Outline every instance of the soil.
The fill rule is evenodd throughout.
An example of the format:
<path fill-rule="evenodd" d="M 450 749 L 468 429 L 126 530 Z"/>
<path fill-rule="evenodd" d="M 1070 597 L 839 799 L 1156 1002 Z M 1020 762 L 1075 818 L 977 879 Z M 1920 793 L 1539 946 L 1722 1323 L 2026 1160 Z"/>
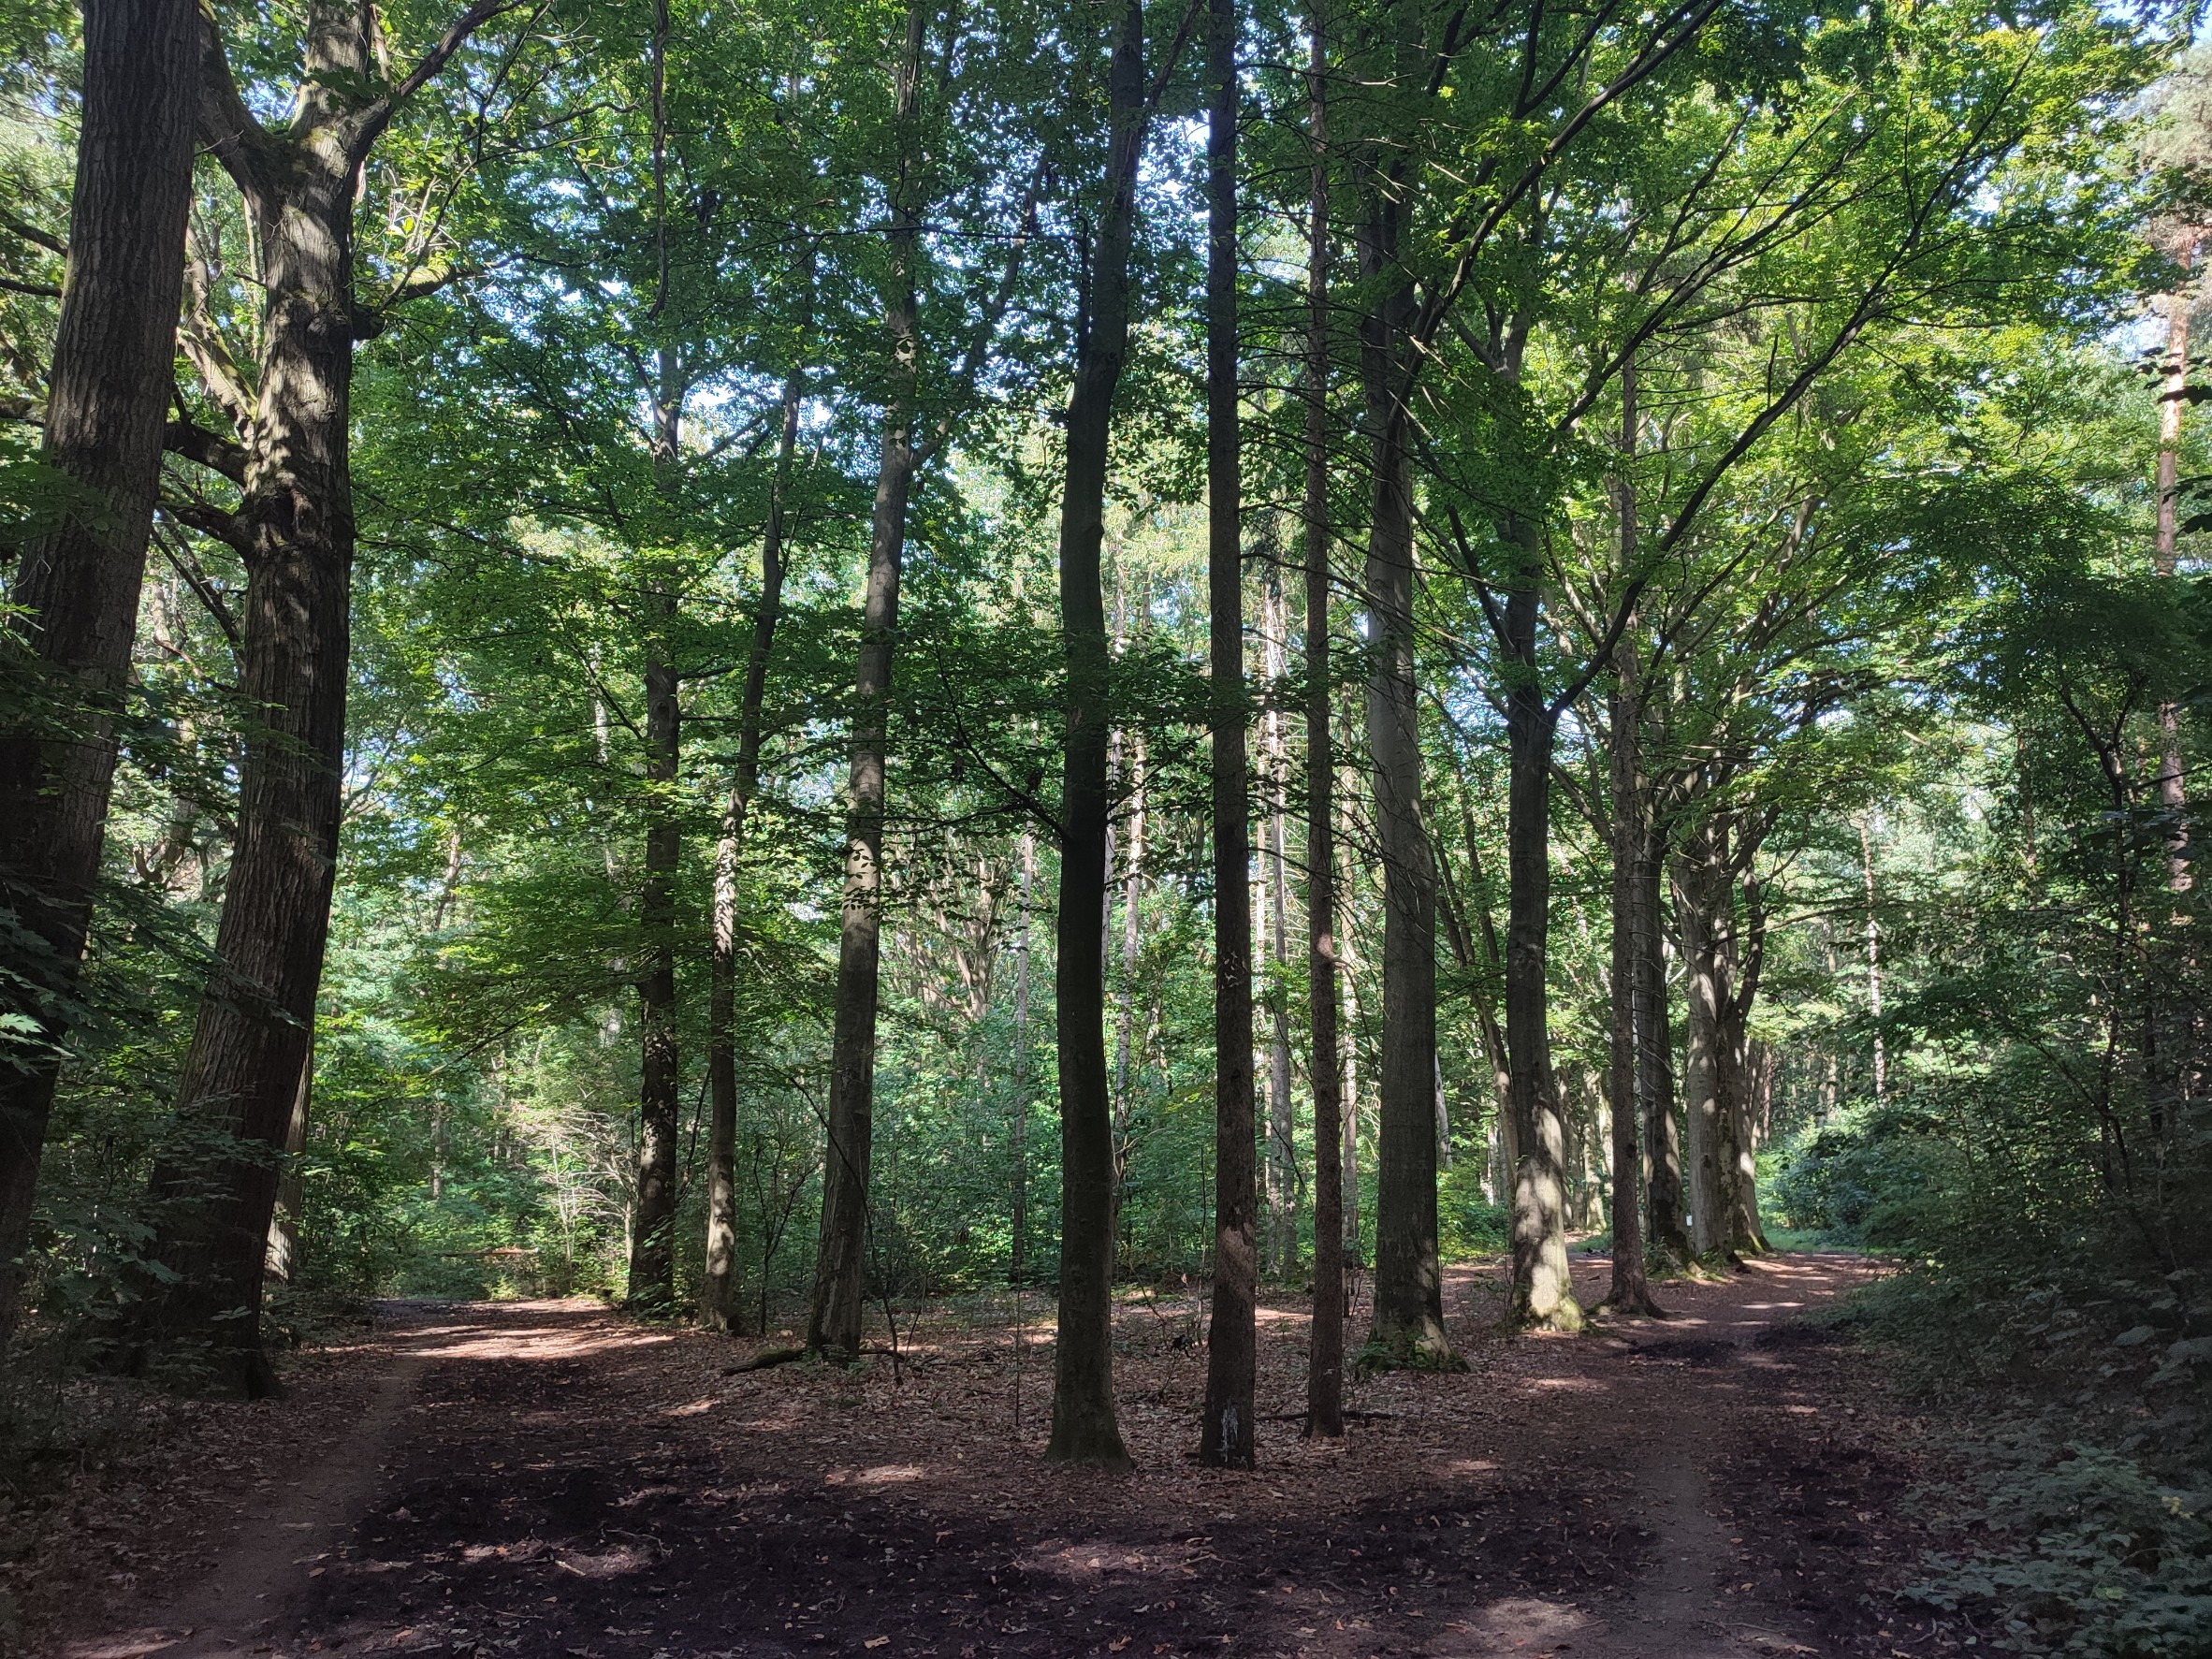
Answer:
<path fill-rule="evenodd" d="M 1192 1457 L 1204 1365 L 1194 1294 L 1128 1300 L 1118 1312 L 1116 1388 L 1137 1473 L 1119 1477 L 1049 1469 L 1041 1461 L 1050 1388 L 1050 1301 L 941 1303 L 901 1318 L 898 1349 L 850 1373 L 793 1363 L 735 1375 L 726 1370 L 765 1345 L 642 1326 L 584 1301 L 385 1308 L 376 1337 L 298 1379 L 285 1402 L 257 1407 L 266 1435 L 347 1401 L 346 1427 L 247 1512 L 177 1460 L 169 1523 L 226 1505 L 236 1540 L 166 1575 L 148 1566 L 111 1602 L 110 1535 L 87 1528 L 49 1541 L 47 1573 L 84 1586 L 51 1629 L 44 1652 L 78 1659 L 258 1652 L 644 1659 L 842 1654 L 978 1659 L 1037 1655 L 1577 1655 L 1579 1659 L 1739 1659 L 1754 1654 L 1916 1655 L 1953 1651 L 1953 1636 L 1897 1598 L 1923 1547 L 1902 1497 L 1914 1479 L 1913 1423 L 1883 1392 L 1870 1358 L 1802 1319 L 1874 1271 L 1852 1257 L 1791 1255 L 1719 1281 L 1660 1287 L 1673 1319 L 1608 1321 L 1585 1337 L 1502 1339 L 1492 1328 L 1504 1296 L 1495 1271 L 1455 1273 L 1448 1294 L 1466 1373 L 1384 1375 L 1352 1386 L 1350 1433 L 1334 1444 L 1299 1437 L 1306 1313 L 1302 1298 L 1262 1306 L 1259 1473 L 1200 1470 Z M 1577 1289 L 1595 1303 L 1608 1264 L 1580 1259 Z"/>

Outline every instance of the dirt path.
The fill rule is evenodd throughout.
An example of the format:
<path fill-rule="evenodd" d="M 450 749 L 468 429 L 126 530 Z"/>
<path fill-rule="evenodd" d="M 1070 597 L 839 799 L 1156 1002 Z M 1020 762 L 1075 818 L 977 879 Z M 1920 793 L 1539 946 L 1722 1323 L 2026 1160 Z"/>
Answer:
<path fill-rule="evenodd" d="M 51 1651 L 77 1659 L 266 1652 L 639 1659 L 839 1653 L 897 1655 L 1431 1655 L 1443 1659 L 1572 1652 L 1579 1659 L 1747 1659 L 1751 1654 L 1935 1652 L 1944 1638 L 1867 1594 L 1909 1568 L 1913 1539 L 1869 1519 L 1905 1484 L 1863 1360 L 1795 1323 L 1866 1276 L 1851 1258 L 1792 1257 L 1723 1283 L 1668 1288 L 1674 1320 L 1617 1322 L 1589 1339 L 1502 1342 L 1486 1329 L 1500 1289 L 1488 1274 L 1457 1275 L 1450 1295 L 1465 1375 L 1378 1377 L 1354 1390 L 1355 1432 L 1341 1445 L 1299 1441 L 1295 1421 L 1270 1421 L 1258 1477 L 1201 1471 L 1187 1458 L 1203 1360 L 1177 1346 L 1190 1305 L 1129 1306 L 1118 1332 L 1117 1386 L 1139 1473 L 1125 1479 L 1047 1471 L 1040 1461 L 1051 1310 L 1030 1302 L 1028 1339 L 1018 1355 L 1008 1320 L 942 1310 L 908 1329 L 900 1378 L 880 1361 L 856 1375 L 793 1367 L 725 1376 L 745 1346 L 644 1330 L 587 1303 L 531 1303 L 400 1312 L 373 1403 L 324 1464 L 286 1488 L 196 1590 L 148 1615 L 88 1617 Z M 1263 1311 L 1261 1409 L 1284 1419 L 1302 1393 L 1303 1309 L 1287 1301 Z M 1600 1261 L 1578 1288 L 1601 1295 Z"/>

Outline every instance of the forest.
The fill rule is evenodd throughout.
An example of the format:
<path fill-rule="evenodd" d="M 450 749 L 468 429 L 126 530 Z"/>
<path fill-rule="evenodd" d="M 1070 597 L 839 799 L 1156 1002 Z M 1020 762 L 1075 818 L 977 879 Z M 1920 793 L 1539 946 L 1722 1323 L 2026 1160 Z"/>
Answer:
<path fill-rule="evenodd" d="M 110 1594 L 182 1628 L 192 1562 L 306 1641 L 457 1654 L 1169 1652 L 2212 1655 L 2212 1054 L 2195 776 L 2212 747 L 2212 471 L 2201 255 L 2212 255 L 2212 56 L 2196 0 L 0 0 L 0 1652 L 63 1637 Z M 329 1549 L 124 1565 L 91 1593 L 98 1518 L 248 1500 L 320 1459 Z M 1157 1545 L 1187 1606 L 1107 1580 Z M 469 1578 L 494 1545 L 547 1583 Z M 1254 1555 L 1283 1576 L 1279 1610 L 1239 1586 Z"/>

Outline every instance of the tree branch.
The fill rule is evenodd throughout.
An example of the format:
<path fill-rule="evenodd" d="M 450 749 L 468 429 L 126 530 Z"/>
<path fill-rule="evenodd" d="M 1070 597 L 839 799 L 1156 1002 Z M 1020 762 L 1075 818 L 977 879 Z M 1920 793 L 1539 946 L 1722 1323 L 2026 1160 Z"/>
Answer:
<path fill-rule="evenodd" d="M 501 16 L 522 7 L 527 0 L 474 0 L 405 77 L 383 96 L 367 105 L 354 116 L 344 140 L 347 153 L 357 165 L 385 130 L 397 108 L 426 86 L 480 27 Z"/>
<path fill-rule="evenodd" d="M 185 418 L 169 421 L 165 432 L 163 448 L 212 470 L 242 487 L 246 477 L 248 453 L 241 444 L 199 427 Z"/>
<path fill-rule="evenodd" d="M 197 122 L 200 139 L 220 163 L 246 200 L 249 211 L 259 215 L 269 195 L 278 141 L 257 122 L 244 101 L 232 74 L 218 25 L 211 9 L 201 11 L 201 92 Z"/>
<path fill-rule="evenodd" d="M 38 227 L 0 208 L 0 229 L 4 229 L 20 239 L 32 243 L 65 259 L 68 255 L 68 244 L 60 237 Z"/>

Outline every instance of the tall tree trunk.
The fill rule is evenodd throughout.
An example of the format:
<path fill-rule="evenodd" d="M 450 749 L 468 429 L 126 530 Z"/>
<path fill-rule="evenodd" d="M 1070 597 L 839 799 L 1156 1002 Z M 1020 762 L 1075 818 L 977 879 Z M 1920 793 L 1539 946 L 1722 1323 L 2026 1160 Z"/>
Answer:
<path fill-rule="evenodd" d="M 1136 982 L 1142 961 L 1142 864 L 1145 854 L 1146 815 L 1146 749 L 1142 732 L 1128 735 L 1129 847 L 1121 880 L 1123 891 L 1121 957 L 1122 980 L 1117 997 L 1115 1066 L 1117 1134 L 1125 1129 L 1132 1113 L 1131 1062 L 1135 1052 Z"/>
<path fill-rule="evenodd" d="M 681 686 L 672 654 L 678 609 L 674 573 L 655 560 L 646 575 L 643 614 L 646 788 L 644 875 L 638 913 L 642 941 L 638 991 L 640 1006 L 640 1100 L 634 1210 L 626 1298 L 634 1310 L 663 1317 L 675 1312 L 675 1219 L 679 1188 L 680 1085 L 676 974 L 676 884 L 681 851 L 677 793 L 681 753 Z M 652 452 L 657 488 L 666 508 L 677 506 L 683 405 L 687 393 L 679 354 L 663 346 L 655 356 Z M 665 5 L 655 5 L 655 138 L 660 141 L 660 79 L 666 23 Z"/>
<path fill-rule="evenodd" d="M 1029 1113 L 1030 1059 L 1029 1013 L 1035 846 L 1033 833 L 1025 830 L 1020 842 L 1021 916 L 1017 942 L 1014 1013 L 1013 1100 L 1011 1149 L 1013 1170 L 1011 1221 L 1010 1282 L 1017 1288 L 1026 1282 L 1028 1190 L 1027 1178 L 1027 1122 Z"/>
<path fill-rule="evenodd" d="M 1684 970 L 1688 1029 L 1683 1079 L 1688 1129 L 1686 1146 L 1692 1244 L 1696 1257 L 1707 1259 L 1725 1256 L 1728 1239 L 1723 1115 L 1724 1105 L 1723 1001 L 1726 994 L 1713 901 L 1710 827 L 1699 827 L 1678 860 L 1675 881 L 1676 919 Z"/>
<path fill-rule="evenodd" d="M 627 1298 L 632 1308 L 664 1317 L 675 1310 L 675 1223 L 678 1191 L 680 1084 L 675 963 L 676 882 L 680 856 L 680 827 L 675 795 L 680 772 L 681 721 L 678 676 L 669 656 L 678 604 L 673 592 L 660 589 L 646 595 L 647 657 L 645 667 L 647 820 L 644 878 L 639 912 L 644 957 L 639 980 L 641 1060 L 635 1215 L 631 1242 Z"/>
<path fill-rule="evenodd" d="M 355 526 L 350 486 L 349 425 L 354 332 L 352 216 L 359 170 L 389 115 L 389 101 L 362 92 L 383 84 L 369 12 L 332 4 L 310 8 L 302 92 L 282 134 L 260 129 L 231 84 L 212 22 L 204 18 L 202 135 L 237 182 L 260 240 L 264 304 L 257 387 L 237 409 L 247 436 L 239 531 L 250 551 L 240 652 L 240 705 L 261 713 L 245 730 L 237 836 L 215 945 L 220 968 L 201 1004 L 178 1087 L 180 1135 L 153 1170 L 162 1288 L 142 1305 L 139 1350 L 176 1337 L 206 1351 L 212 1385 L 256 1393 L 274 1387 L 258 1338 L 266 1243 L 284 1138 L 308 1043 L 327 933 L 338 849 Z"/>
<path fill-rule="evenodd" d="M 12 672 L 42 685 L 0 723 L 0 902 L 44 952 L 33 979 L 0 991 L 0 1011 L 31 1023 L 39 1051 L 0 1069 L 0 1344 L 15 1330 L 36 1178 L 92 908 L 117 750 L 112 720 L 129 665 L 173 371 L 198 95 L 198 7 L 188 0 L 86 0 L 83 22 L 83 90 L 65 294 L 50 373 L 44 459 L 87 490 L 98 508 L 75 514 L 24 552 L 8 598 L 16 609 L 1 645 Z M 51 724 L 32 715 L 48 697 L 59 705 Z"/>
<path fill-rule="evenodd" d="M 1770 1249 L 1759 1217 L 1756 1166 L 1758 1094 L 1762 1074 L 1748 1027 L 1764 962 L 1765 909 L 1758 882 L 1748 874 L 1737 878 L 1742 889 L 1741 921 L 1732 901 L 1725 918 L 1723 953 L 1724 998 L 1721 1008 L 1722 1086 L 1727 1246 L 1733 1256 L 1765 1254 Z M 1735 832 L 1730 870 L 1747 870 L 1756 853 L 1756 837 L 1739 825 Z"/>
<path fill-rule="evenodd" d="M 1373 508 L 1365 572 L 1372 633 L 1365 724 L 1374 775 L 1375 826 L 1385 879 L 1383 1036 L 1372 1341 L 1405 1361 L 1434 1365 L 1452 1362 L 1442 1317 L 1433 1089 L 1435 1065 L 1435 872 L 1424 823 L 1413 618 L 1414 541 L 1409 420 L 1403 395 L 1412 298 L 1399 247 L 1405 208 L 1396 178 L 1375 180 L 1359 238 L 1361 275 L 1375 297 L 1362 324 L 1362 380 L 1372 447 Z"/>
<path fill-rule="evenodd" d="M 853 1360 L 859 1354 L 865 1301 L 872 1146 L 872 1107 L 881 924 L 881 847 L 884 812 L 886 717 L 909 500 L 916 465 L 913 402 L 919 345 L 915 269 L 922 224 L 912 189 L 919 167 L 918 98 L 927 11 L 918 0 L 910 6 L 895 92 L 899 154 L 890 196 L 892 264 L 885 298 L 889 391 L 872 517 L 866 589 L 855 688 L 847 845 L 820 1236 L 807 1344 L 809 1352 Z"/>
<path fill-rule="evenodd" d="M 1113 1184 L 1110 1085 L 1104 1045 L 1104 903 L 1109 800 L 1107 749 L 1112 721 L 1109 648 L 1100 573 L 1104 492 L 1114 398 L 1128 347 L 1131 298 L 1128 261 L 1134 228 L 1137 172 L 1146 124 L 1142 0 L 1124 0 L 1109 73 L 1109 139 L 1102 215 L 1090 266 L 1086 313 L 1067 417 L 1059 557 L 1069 704 L 1064 762 L 1062 847 L 1056 947 L 1056 1023 L 1062 1136 L 1062 1238 L 1053 1426 L 1046 1460 L 1125 1470 L 1132 1464 L 1119 1433 L 1113 1393 L 1112 1302 Z"/>
<path fill-rule="evenodd" d="M 788 485 L 794 455 L 804 379 L 795 367 L 783 386 L 779 439 L 761 552 L 761 582 L 739 710 L 739 746 L 717 849 L 712 921 L 708 1046 L 710 1109 L 706 1233 L 700 1317 L 708 1329 L 734 1333 L 738 1326 L 735 1163 L 736 1112 L 735 1030 L 736 875 L 749 806 L 757 786 L 765 684 L 779 613 L 785 569 L 783 549 Z M 807 275 L 810 293 L 813 263 L 809 254 Z"/>
<path fill-rule="evenodd" d="M 1885 1100 L 1887 1075 L 1885 1044 L 1881 1027 L 1882 997 L 1876 874 L 1868 818 L 1861 818 L 1856 826 L 1860 845 L 1866 912 L 1865 930 L 1869 1017 L 1872 1031 L 1872 1095 L 1877 1107 Z"/>
<path fill-rule="evenodd" d="M 1344 1187 L 1351 1161 L 1339 1142 L 1348 1123 L 1343 1109 L 1338 1055 L 1338 956 L 1335 935 L 1334 762 L 1332 731 L 1330 514 L 1328 462 L 1328 396 L 1330 374 L 1329 272 L 1325 11 L 1317 0 L 1309 13 L 1309 134 L 1314 152 L 1311 175 L 1305 380 L 1304 477 L 1307 830 L 1308 991 L 1316 1172 L 1314 1281 L 1307 1386 L 1306 1436 L 1342 1436 L 1342 1374 L 1346 1304 Z"/>
<path fill-rule="evenodd" d="M 1650 1292 L 1645 1271 L 1641 1208 L 1637 1052 L 1650 1020 L 1640 966 L 1638 869 L 1648 837 L 1649 793 L 1641 764 L 1641 691 L 1633 613 L 1613 653 L 1614 682 L 1608 707 L 1611 852 L 1610 1040 L 1608 1080 L 1611 1137 L 1611 1283 L 1605 1305 L 1616 1313 L 1654 1317 L 1661 1314 Z M 1637 569 L 1637 503 L 1633 467 L 1637 433 L 1637 387 L 1632 357 L 1623 367 L 1622 464 L 1617 485 L 1622 580 L 1632 579 Z"/>
<path fill-rule="evenodd" d="M 1565 1122 L 1549 1056 L 1548 962 L 1550 768 L 1557 717 L 1535 675 L 1539 598 L 1535 527 L 1523 524 L 1512 538 L 1521 565 L 1506 605 L 1506 642 L 1516 677 L 1506 692 L 1509 750 L 1508 815 L 1508 909 L 1506 994 L 1511 1101 L 1519 1155 L 1513 1196 L 1511 1323 L 1519 1328 L 1575 1331 L 1583 1321 L 1574 1295 L 1564 1242 Z"/>
<path fill-rule="evenodd" d="M 2171 577 L 2176 567 L 2180 479 L 2178 469 L 2184 418 L 2189 400 L 2190 319 L 2196 294 L 2193 281 L 2167 298 L 2169 323 L 2160 415 L 2154 566 L 2160 576 Z M 2180 745 L 2177 706 L 2170 701 L 2159 705 L 2160 753 L 2157 784 L 2161 810 L 2173 821 L 2168 833 L 2169 886 L 2177 893 L 2190 887 L 2185 815 L 2189 804 Z M 2199 233 L 2191 232 L 2177 254 L 2184 271 L 2192 270 L 2199 249 Z"/>
<path fill-rule="evenodd" d="M 1249 833 L 1246 775 L 1238 370 L 1236 171 L 1238 98 L 1234 66 L 1237 23 L 1234 0 L 1210 0 L 1208 43 L 1209 117 L 1209 255 L 1207 279 L 1209 575 L 1215 932 L 1215 1162 L 1216 1234 L 1200 1462 L 1210 1466 L 1252 1467 L 1255 1462 L 1256 1291 L 1256 1217 Z"/>
<path fill-rule="evenodd" d="M 1646 1167 L 1649 1241 L 1686 1266 L 1695 1255 L 1687 1227 L 1681 1139 L 1676 1120 L 1671 1014 L 1665 958 L 1667 938 L 1661 910 L 1665 832 L 1647 802 L 1636 872 L 1637 977 L 1639 1010 L 1643 1017 L 1638 1035 L 1637 1069 Z"/>
<path fill-rule="evenodd" d="M 1271 689 L 1263 737 L 1267 824 L 1264 854 L 1269 912 L 1267 1002 L 1271 1027 L 1269 1087 L 1268 1180 L 1272 1258 L 1274 1273 L 1286 1280 L 1296 1276 L 1299 1257 L 1298 1194 L 1289 1010 L 1285 990 L 1288 958 L 1289 905 L 1286 821 L 1288 771 L 1284 715 L 1277 699 L 1286 670 L 1288 620 L 1278 565 L 1271 563 L 1266 576 L 1263 652 L 1265 675 Z"/>
<path fill-rule="evenodd" d="M 1360 1085 L 1360 1041 L 1361 1018 L 1358 993 L 1359 966 L 1353 936 L 1347 930 L 1337 933 L 1338 982 L 1342 1001 L 1342 1039 L 1339 1049 L 1342 1060 L 1344 1112 L 1344 1165 L 1345 1247 L 1347 1262 L 1354 1268 L 1366 1265 L 1361 1220 L 1361 1193 L 1359 1175 Z M 1337 793 L 1346 793 L 1340 779 Z M 1341 839 L 1346 824 L 1337 826 Z"/>

